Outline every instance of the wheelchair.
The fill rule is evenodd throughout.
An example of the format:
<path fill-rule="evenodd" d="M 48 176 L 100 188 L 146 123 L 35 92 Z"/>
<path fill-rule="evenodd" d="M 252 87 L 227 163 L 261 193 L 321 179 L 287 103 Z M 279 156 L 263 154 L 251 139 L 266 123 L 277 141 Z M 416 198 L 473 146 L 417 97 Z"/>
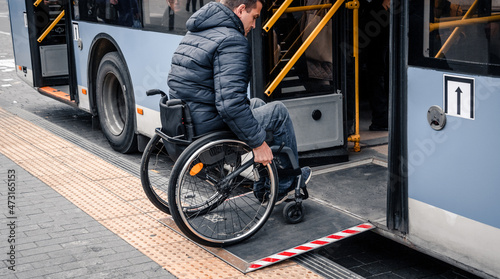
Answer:
<path fill-rule="evenodd" d="M 278 192 L 279 172 L 274 161 L 266 166 L 254 163 L 252 149 L 229 131 L 219 131 L 195 137 L 193 133 L 189 110 L 180 100 L 168 100 L 164 93 L 158 90 L 148 91 L 147 95 L 162 94 L 160 109 L 162 116 L 162 128 L 155 129 L 155 134 L 146 147 L 141 162 L 141 180 L 144 191 L 151 202 L 160 210 L 171 215 L 179 229 L 189 238 L 203 245 L 217 247 L 228 246 L 242 241 L 254 235 L 267 221 L 273 210 Z M 283 215 L 286 221 L 293 224 L 301 222 L 304 216 L 304 208 L 302 201 L 309 197 L 298 164 L 293 163 L 291 170 L 283 170 L 286 175 L 295 174 L 295 199 L 288 199 L 283 211 Z M 173 111 L 167 106 L 172 105 L 181 107 L 172 110 L 182 111 L 182 120 L 178 121 L 181 125 L 169 130 L 164 129 L 169 119 L 163 114 Z M 294 159 L 294 155 L 290 148 L 282 146 L 270 146 L 274 154 L 284 154 L 290 159 Z M 265 185 L 265 194 L 261 196 L 255 195 L 253 188 L 255 183 Z M 171 172 L 168 167 L 170 158 L 175 162 Z"/>

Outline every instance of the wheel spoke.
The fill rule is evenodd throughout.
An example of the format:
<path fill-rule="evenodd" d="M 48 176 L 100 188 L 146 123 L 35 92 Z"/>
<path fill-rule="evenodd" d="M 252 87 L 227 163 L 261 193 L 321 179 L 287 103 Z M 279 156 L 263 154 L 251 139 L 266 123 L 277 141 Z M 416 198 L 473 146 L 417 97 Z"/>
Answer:
<path fill-rule="evenodd" d="M 262 203 L 254 196 L 253 185 L 256 179 L 255 172 L 262 172 L 256 177 L 268 177 L 273 178 L 270 187 L 273 194 L 276 190 L 276 177 L 272 166 L 258 168 L 253 164 L 248 168 L 239 172 L 238 168 L 252 157 L 252 150 L 242 142 L 235 140 L 222 140 L 218 142 L 213 140 L 192 150 L 193 155 L 189 156 L 176 180 L 175 200 L 177 210 L 173 216 L 180 229 L 196 240 L 208 245 L 219 245 L 241 241 L 255 233 L 265 222 L 271 213 L 274 202 Z M 201 170 L 198 164 L 196 170 L 190 173 L 191 169 L 200 162 L 204 164 Z M 219 184 L 222 180 L 224 185 Z"/>

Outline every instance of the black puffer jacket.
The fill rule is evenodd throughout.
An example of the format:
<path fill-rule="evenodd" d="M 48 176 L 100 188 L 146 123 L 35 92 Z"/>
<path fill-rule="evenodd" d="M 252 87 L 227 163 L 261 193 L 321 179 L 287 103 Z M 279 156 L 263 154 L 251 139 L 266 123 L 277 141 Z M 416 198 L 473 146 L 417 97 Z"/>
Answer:
<path fill-rule="evenodd" d="M 216 130 L 227 129 L 227 126 L 242 140 L 253 148 L 260 146 L 265 141 L 265 132 L 254 118 L 250 109 L 247 97 L 247 88 L 251 72 L 250 63 L 251 55 L 249 43 L 244 35 L 244 27 L 241 21 L 230 9 L 219 3 L 210 2 L 195 13 L 187 22 L 188 32 L 181 42 L 172 59 L 172 66 L 168 78 L 168 82 L 170 98 L 182 99 L 189 105 L 195 126 L 195 131 L 197 135 Z"/>

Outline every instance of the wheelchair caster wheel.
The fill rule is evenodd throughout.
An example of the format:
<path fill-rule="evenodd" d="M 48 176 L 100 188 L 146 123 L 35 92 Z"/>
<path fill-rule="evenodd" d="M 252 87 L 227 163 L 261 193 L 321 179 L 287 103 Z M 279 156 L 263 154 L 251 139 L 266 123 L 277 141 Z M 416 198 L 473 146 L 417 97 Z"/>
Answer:
<path fill-rule="evenodd" d="M 283 216 L 287 223 L 291 224 L 295 224 L 299 223 L 303 220 L 304 216 L 304 206 L 300 203 L 291 202 L 287 204 L 286 205 L 283 210 Z"/>

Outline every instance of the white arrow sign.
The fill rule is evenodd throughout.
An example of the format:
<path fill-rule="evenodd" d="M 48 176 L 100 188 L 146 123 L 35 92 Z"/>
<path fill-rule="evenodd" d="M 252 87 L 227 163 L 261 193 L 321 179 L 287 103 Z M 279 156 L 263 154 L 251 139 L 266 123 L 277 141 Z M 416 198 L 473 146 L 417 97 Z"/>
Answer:
<path fill-rule="evenodd" d="M 444 75 L 444 103 L 445 113 L 450 116 L 454 116 L 471 119 L 474 119 L 475 115 L 474 82 L 473 78 L 460 77 L 456 76 Z"/>

